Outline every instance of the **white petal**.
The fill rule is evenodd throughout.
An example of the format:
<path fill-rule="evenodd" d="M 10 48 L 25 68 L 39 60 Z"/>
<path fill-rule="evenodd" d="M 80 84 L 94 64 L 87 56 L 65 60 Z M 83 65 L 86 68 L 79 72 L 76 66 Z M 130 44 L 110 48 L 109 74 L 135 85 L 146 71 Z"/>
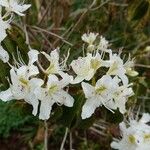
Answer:
<path fill-rule="evenodd" d="M 9 7 L 9 4 L 7 0 L 0 0 L 0 5 L 5 7 Z"/>
<path fill-rule="evenodd" d="M 28 53 L 29 60 L 29 64 L 33 64 L 34 62 L 38 60 L 38 56 L 39 52 L 37 50 L 31 49 L 30 50 Z"/>
<path fill-rule="evenodd" d="M 25 65 L 21 66 L 20 68 L 16 69 L 16 75 L 20 76 L 25 77 L 27 73 L 27 66 Z"/>
<path fill-rule="evenodd" d="M 57 83 L 58 83 L 58 79 L 56 75 L 54 75 L 50 74 L 48 77 L 47 85 L 51 85 Z"/>
<path fill-rule="evenodd" d="M 10 71 L 10 75 L 12 84 L 18 84 L 19 82 L 18 81 L 18 77 L 15 71 L 15 68 L 12 68 Z"/>
<path fill-rule="evenodd" d="M 9 56 L 8 52 L 4 50 L 2 46 L 0 46 L 0 59 L 5 63 L 9 61 Z"/>
<path fill-rule="evenodd" d="M 10 11 L 14 12 L 19 15 L 21 16 L 25 16 L 23 15 L 25 14 L 21 13 L 25 11 L 30 7 L 32 6 L 29 4 L 23 4 L 25 5 L 21 4 L 21 6 L 18 1 L 14 0 L 10 0 L 9 3 L 9 8 L 7 8 L 11 10 Z"/>
<path fill-rule="evenodd" d="M 92 77 L 93 77 L 95 73 L 94 69 L 90 69 L 87 75 L 86 77 L 85 75 L 85 80 L 90 81 L 88 80 L 92 79 Z"/>
<path fill-rule="evenodd" d="M 74 102 L 74 101 L 73 97 L 66 92 L 62 90 L 60 90 L 60 91 L 53 95 L 54 100 L 57 102 L 61 104 L 64 104 L 65 106 L 72 107 Z"/>
<path fill-rule="evenodd" d="M 34 94 L 35 93 L 30 93 L 30 95 L 29 93 L 25 99 L 24 98 L 25 101 L 33 106 L 33 110 L 32 113 L 35 117 L 36 113 L 37 115 L 39 102 L 38 100 Z"/>
<path fill-rule="evenodd" d="M 47 53 L 43 52 L 41 52 L 50 62 L 53 61 L 57 61 L 58 63 L 59 59 L 59 56 L 58 49 L 53 50 L 50 54 L 49 56 Z"/>
<path fill-rule="evenodd" d="M 83 84 L 81 84 L 86 98 L 89 98 L 94 96 L 95 92 L 95 91 L 94 87 L 87 83 L 83 82 L 81 83 Z"/>
<path fill-rule="evenodd" d="M 38 67 L 34 65 L 30 65 L 29 67 L 28 65 L 27 73 L 28 77 L 34 76 L 38 74 L 39 74 L 39 72 Z"/>
<path fill-rule="evenodd" d="M 38 67 L 31 64 L 31 65 L 28 66 L 24 65 L 19 68 L 20 69 L 16 69 L 17 71 L 17 75 L 20 76 L 21 76 L 27 79 L 32 76 L 37 75 L 39 72 Z"/>
<path fill-rule="evenodd" d="M 121 97 L 116 100 L 115 101 L 117 105 L 117 107 L 118 107 L 120 112 L 123 114 L 126 112 L 126 105 L 125 105 L 127 100 L 126 99 L 125 97 Z"/>
<path fill-rule="evenodd" d="M 99 79 L 96 83 L 96 87 L 99 87 L 105 85 L 107 86 L 111 84 L 112 80 L 112 77 L 109 75 L 104 75 L 103 77 Z"/>
<path fill-rule="evenodd" d="M 77 76 L 72 82 L 71 80 L 71 84 L 76 84 L 81 82 L 85 79 L 84 78 L 83 76 Z"/>
<path fill-rule="evenodd" d="M 118 75 L 121 79 L 124 85 L 128 85 L 129 81 L 128 82 L 128 77 L 124 74 L 120 74 L 122 75 Z"/>
<path fill-rule="evenodd" d="M 56 49 L 52 51 L 51 54 L 50 54 L 52 59 L 56 61 L 59 61 L 59 54 L 58 49 Z"/>
<path fill-rule="evenodd" d="M 94 98 L 94 100 L 92 99 L 87 99 L 85 103 L 82 108 L 82 112 L 81 115 L 82 119 L 85 119 L 91 117 L 91 116 L 94 112 L 97 107 L 99 107 L 99 102 L 98 104 Z"/>
<path fill-rule="evenodd" d="M 43 85 L 44 81 L 41 79 L 37 78 L 33 78 L 29 81 L 30 83 L 30 85 L 32 88 L 33 89 L 37 88 Z"/>
<path fill-rule="evenodd" d="M 59 87 L 62 88 L 63 88 L 73 81 L 73 77 L 67 74 L 68 73 L 61 72 L 60 74 L 62 78 L 59 82 Z"/>
<path fill-rule="evenodd" d="M 31 4 L 23 4 L 25 5 L 20 6 L 22 5 L 19 6 L 18 4 L 18 10 L 19 12 L 23 12 L 30 8 L 31 6 Z"/>
<path fill-rule="evenodd" d="M 140 118 L 140 122 L 146 123 L 150 122 L 150 114 L 148 113 L 144 113 L 141 119 Z"/>
<path fill-rule="evenodd" d="M 0 92 L 0 98 L 1 100 L 6 102 L 7 101 L 13 100 L 14 98 L 10 88 L 5 91 Z"/>
<path fill-rule="evenodd" d="M 111 145 L 112 148 L 115 149 L 121 150 L 119 144 L 116 142 L 112 142 Z"/>
<path fill-rule="evenodd" d="M 50 103 L 50 100 L 45 100 L 41 101 L 40 111 L 39 118 L 40 119 L 44 120 L 48 120 L 50 116 L 51 111 L 53 103 Z"/>

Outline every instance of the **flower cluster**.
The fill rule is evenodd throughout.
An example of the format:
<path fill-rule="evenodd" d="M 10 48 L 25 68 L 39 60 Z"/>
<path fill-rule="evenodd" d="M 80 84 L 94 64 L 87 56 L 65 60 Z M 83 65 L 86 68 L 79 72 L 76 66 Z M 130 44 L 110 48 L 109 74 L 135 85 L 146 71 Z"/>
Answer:
<path fill-rule="evenodd" d="M 119 139 L 114 139 L 115 141 L 111 143 L 111 147 L 115 149 L 122 150 L 149 150 L 150 148 L 150 125 L 147 124 L 150 122 L 150 114 L 144 113 L 140 120 L 134 119 L 132 119 L 130 118 L 128 123 L 122 122 L 121 124 L 120 122 L 120 127 L 122 138 L 123 139 L 117 140 Z"/>
<path fill-rule="evenodd" d="M 23 12 L 27 10 L 31 5 L 29 4 L 23 4 L 23 2 L 19 2 L 19 0 L 0 0 L 0 29 L 1 33 L 0 40 L 0 59 L 5 63 L 9 61 L 9 54 L 5 51 L 1 45 L 1 43 L 6 37 L 7 36 L 6 31 L 8 28 L 9 30 L 11 26 L 10 24 L 12 20 L 13 15 L 14 13 L 20 16 L 24 16 Z M 5 8 L 5 14 L 2 13 L 2 8 Z"/>
<path fill-rule="evenodd" d="M 125 107 L 128 97 L 132 96 L 133 92 L 131 86 L 131 82 L 130 84 L 128 78 L 127 74 L 133 76 L 137 75 L 137 72 L 133 70 L 133 61 L 129 59 L 124 63 L 120 56 L 120 52 L 119 54 L 115 53 L 113 53 L 111 49 L 108 48 L 109 44 L 107 40 L 101 36 L 99 41 L 97 45 L 96 39 L 97 41 L 98 34 L 90 33 L 89 34 L 85 34 L 82 36 L 82 40 L 87 43 L 87 51 L 86 56 L 82 57 L 80 57 L 76 60 L 72 60 L 71 66 L 76 75 L 75 79 L 73 80 L 72 84 L 80 83 L 81 81 L 82 88 L 86 98 L 86 102 L 83 106 L 81 115 L 82 119 L 89 118 L 94 112 L 96 108 L 103 105 L 109 110 L 112 112 L 117 109 L 123 114 L 127 111 Z M 95 75 L 100 69 L 105 68 L 106 71 L 96 83 L 95 79 Z M 92 78 L 92 84 L 90 84 L 84 81 L 90 81 Z"/>
<path fill-rule="evenodd" d="M 36 116 L 38 112 L 39 102 L 40 100 L 40 109 L 39 118 L 45 120 L 49 118 L 52 107 L 53 104 L 56 103 L 60 105 L 64 104 L 65 105 L 69 107 L 73 107 L 74 99 L 65 91 L 62 89 L 65 87 L 73 80 L 71 75 L 70 77 L 67 73 L 63 72 L 61 67 L 59 64 L 59 54 L 57 49 L 51 52 L 50 55 L 46 54 L 42 51 L 41 54 L 44 54 L 50 63 L 49 67 L 45 70 L 45 78 L 43 79 L 38 78 L 39 71 L 38 67 L 33 64 L 37 61 L 38 61 L 38 55 L 40 55 L 40 53 L 36 50 L 31 49 L 28 53 L 29 61 L 27 65 L 23 63 L 16 63 L 16 65 L 15 66 L 11 66 L 10 75 L 11 80 L 10 84 L 10 88 L 5 91 L 0 92 L 0 98 L 4 101 L 8 101 L 14 99 L 19 100 L 24 99 L 25 101 L 33 106 L 33 110 L 32 114 Z"/>
<path fill-rule="evenodd" d="M 33 106 L 33 115 L 37 115 L 39 111 L 39 118 L 44 120 L 49 118 L 54 103 L 67 106 L 72 108 L 74 101 L 74 99 L 64 88 L 70 84 L 76 84 L 81 83 L 82 88 L 85 95 L 86 101 L 82 108 L 82 112 L 81 115 L 82 119 L 89 118 L 94 112 L 96 108 L 103 105 L 112 112 L 117 109 L 123 114 L 126 112 L 126 107 L 125 107 L 128 97 L 132 96 L 133 92 L 128 80 L 127 74 L 136 75 L 136 72 L 132 69 L 133 63 L 130 59 L 124 63 L 119 54 L 113 53 L 111 49 L 108 49 L 108 42 L 104 38 L 100 37 L 100 43 L 94 44 L 98 34 L 91 33 L 89 34 L 84 34 L 82 37 L 83 40 L 88 43 L 86 55 L 77 59 L 72 61 L 70 65 L 75 74 L 75 78 L 67 73 L 66 72 L 66 63 L 67 59 L 60 63 L 59 53 L 59 49 L 55 49 L 49 54 L 32 49 L 29 47 L 30 51 L 28 53 L 29 60 L 28 64 L 26 64 L 20 60 L 20 62 L 16 62 L 14 66 L 9 64 L 11 68 L 10 71 L 10 87 L 8 90 L 0 92 L 0 98 L 4 101 L 8 101 L 13 99 L 20 100 L 24 99 L 25 101 Z M 49 64 L 45 70 L 39 62 L 38 57 L 39 55 L 43 55 L 47 60 Z M 95 75 L 102 67 L 107 70 L 105 74 L 101 75 L 100 79 L 96 80 Z M 95 47 L 92 51 L 88 52 L 88 48 L 91 44 Z M 40 73 L 39 68 L 44 74 L 44 78 L 39 78 Z M 40 110 L 38 110 L 40 104 Z"/>
<path fill-rule="evenodd" d="M 133 60 L 129 58 L 125 63 L 121 57 L 121 54 L 113 53 L 111 49 L 109 48 L 109 44 L 107 40 L 101 36 L 99 37 L 98 33 L 86 33 L 81 37 L 87 46 L 85 55 L 76 59 L 72 61 L 68 68 L 72 69 L 74 73 L 73 75 L 70 75 L 71 70 L 68 70 L 66 63 L 68 56 L 64 61 L 60 62 L 59 49 L 56 49 L 50 52 L 50 54 L 32 49 L 29 44 L 28 60 L 28 64 L 25 64 L 19 56 L 19 61 L 12 65 L 9 61 L 9 54 L 0 45 L 0 58 L 4 63 L 8 63 L 10 67 L 10 78 L 9 82 L 10 86 L 6 91 L 0 91 L 0 99 L 4 101 L 9 101 L 13 99 L 20 100 L 24 100 L 28 103 L 32 105 L 33 109 L 33 115 L 39 114 L 39 118 L 45 120 L 49 119 L 52 107 L 55 103 L 59 105 L 64 105 L 70 107 L 72 107 L 74 103 L 74 99 L 69 93 L 66 89 L 69 89 L 69 84 L 73 84 L 72 85 L 81 83 L 82 88 L 85 95 L 86 100 L 84 106 L 83 104 L 81 115 L 82 119 L 89 118 L 94 112 L 96 108 L 100 106 L 104 106 L 112 112 L 117 109 L 123 114 L 127 111 L 125 106 L 128 98 L 133 95 L 133 92 L 127 75 L 136 76 L 137 72 L 133 70 Z M 6 0 L 4 1 L 0 1 L 1 8 L 5 7 L 5 14 L 3 15 L 1 10 L 0 15 L 1 37 L 0 42 L 2 42 L 7 35 L 6 30 L 10 28 L 10 24 L 13 13 L 21 16 L 25 15 L 22 13 L 32 5 L 28 4 L 23 4 L 16 0 Z M 40 63 L 39 59 L 39 55 L 45 57 L 49 65 L 44 65 Z M 100 74 L 100 70 L 104 70 L 102 74 Z"/>

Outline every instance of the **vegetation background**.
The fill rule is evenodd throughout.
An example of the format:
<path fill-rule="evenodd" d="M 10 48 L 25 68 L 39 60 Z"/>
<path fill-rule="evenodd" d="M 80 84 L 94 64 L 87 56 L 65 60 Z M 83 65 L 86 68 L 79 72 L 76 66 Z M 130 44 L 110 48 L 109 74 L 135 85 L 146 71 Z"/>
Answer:
<path fill-rule="evenodd" d="M 25 36 L 23 30 L 23 26 L 26 26 L 29 36 L 31 47 L 39 50 L 43 50 L 48 52 L 57 47 L 60 47 L 62 56 L 67 53 L 67 49 L 71 48 L 69 60 L 70 61 L 78 57 L 82 52 L 82 47 L 81 34 L 88 32 L 96 32 L 106 37 L 106 39 L 110 41 L 111 47 L 116 53 L 121 48 L 127 59 L 130 52 L 132 58 L 135 58 L 135 69 L 139 72 L 139 76 L 130 78 L 130 79 L 135 85 L 133 86 L 135 94 L 128 102 L 127 107 L 131 107 L 130 112 L 135 113 L 140 110 L 140 113 L 146 112 L 150 112 L 150 29 L 150 0 L 29 0 L 25 2 L 32 3 L 32 6 L 23 18 L 15 17 L 11 30 L 8 31 L 8 35 L 2 44 L 8 52 L 17 55 L 16 52 L 17 46 L 25 62 L 27 61 L 26 57 L 28 49 L 25 43 Z M 54 111 L 47 123 L 48 127 L 48 145 L 49 149 L 54 150 L 60 149 L 65 134 L 69 126 L 69 129 L 64 147 L 66 150 L 70 149 L 83 150 L 110 150 L 110 142 L 112 141 L 112 137 L 119 137 L 118 123 L 123 120 L 123 116 L 117 112 L 112 114 L 104 108 L 97 109 L 96 113 L 89 119 L 82 121 L 80 117 L 80 109 L 83 103 L 83 96 L 78 94 L 75 89 L 71 88 L 71 94 L 75 97 L 76 102 L 73 108 L 61 108 L 54 105 Z M 44 122 L 31 115 L 32 109 L 30 106 L 22 101 L 14 101 L 5 103 L 0 100 L 0 150 L 42 150 L 44 145 Z M 0 61 L 0 90 L 8 88 L 8 83 L 6 77 L 9 73 L 9 68 Z"/>

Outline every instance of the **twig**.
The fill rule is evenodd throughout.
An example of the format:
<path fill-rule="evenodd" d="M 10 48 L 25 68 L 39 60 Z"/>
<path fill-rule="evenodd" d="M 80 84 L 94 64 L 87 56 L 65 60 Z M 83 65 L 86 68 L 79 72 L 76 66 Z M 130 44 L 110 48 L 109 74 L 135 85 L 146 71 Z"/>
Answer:
<path fill-rule="evenodd" d="M 139 67 L 146 68 L 150 69 L 150 65 L 137 64 L 133 65 L 136 67 Z"/>
<path fill-rule="evenodd" d="M 60 150 L 63 150 L 64 146 L 67 136 L 68 132 L 68 128 L 66 128 L 65 134 L 63 138 L 63 140 L 61 144 Z"/>
<path fill-rule="evenodd" d="M 44 142 L 44 150 L 48 150 L 48 126 L 46 120 L 44 120 L 45 133 Z"/>
<path fill-rule="evenodd" d="M 36 63 L 39 69 L 45 74 L 46 74 L 46 71 L 45 70 L 41 65 L 39 61 L 36 61 Z"/>
<path fill-rule="evenodd" d="M 39 26 L 41 24 L 48 12 L 50 8 L 50 6 L 52 2 L 51 0 L 48 4 L 46 9 L 41 19 L 38 24 Z"/>
<path fill-rule="evenodd" d="M 108 3 L 108 2 L 112 0 L 107 0 L 101 4 L 100 5 L 96 7 L 91 9 L 91 11 L 94 11 L 100 8 L 104 5 Z"/>
<path fill-rule="evenodd" d="M 56 37 L 60 39 L 65 43 L 71 46 L 73 46 L 73 44 L 67 41 L 62 37 L 54 33 L 41 28 L 36 26 L 29 26 L 34 29 L 35 29 L 39 32 L 41 32 L 41 31 Z"/>
<path fill-rule="evenodd" d="M 129 5 L 124 3 L 123 4 L 119 3 L 117 3 L 113 2 L 108 4 L 121 7 L 127 7 Z"/>
<path fill-rule="evenodd" d="M 96 9 L 98 8 L 96 7 L 97 8 L 93 8 L 93 7 L 96 3 L 97 0 L 93 0 L 92 4 L 86 9 L 85 10 L 82 14 L 78 20 L 72 28 L 68 34 L 67 38 L 69 38 L 72 33 L 76 28 L 81 21 L 88 12 L 89 11 Z M 97 7 L 99 8 L 103 6 L 105 4 L 111 0 L 108 0 L 106 1 L 99 6 Z"/>
<path fill-rule="evenodd" d="M 71 130 L 69 134 L 70 136 L 70 150 L 72 150 L 72 134 Z"/>
<path fill-rule="evenodd" d="M 68 39 L 71 34 L 75 29 L 83 18 L 90 9 L 95 5 L 96 1 L 97 0 L 94 0 L 90 6 L 86 9 L 85 10 L 80 17 L 76 23 L 72 28 L 70 32 L 69 32 L 67 37 Z"/>
<path fill-rule="evenodd" d="M 97 129 L 93 127 L 90 127 L 90 131 L 91 130 L 102 136 L 106 136 L 108 135 L 104 133 Z"/>
<path fill-rule="evenodd" d="M 93 126 L 100 129 L 105 130 L 106 130 L 106 127 L 102 126 L 98 124 L 94 123 Z"/>
<path fill-rule="evenodd" d="M 150 100 L 150 97 L 146 96 L 139 96 L 136 98 L 146 100 Z M 148 92 L 147 91 L 147 93 L 148 93 Z"/>

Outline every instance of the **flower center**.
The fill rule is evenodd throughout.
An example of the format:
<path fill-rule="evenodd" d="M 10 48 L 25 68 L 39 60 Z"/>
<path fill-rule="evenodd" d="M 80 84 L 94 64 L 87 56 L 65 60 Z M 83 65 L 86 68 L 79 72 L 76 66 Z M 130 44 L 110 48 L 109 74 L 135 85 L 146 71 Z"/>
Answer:
<path fill-rule="evenodd" d="M 21 81 L 21 85 L 25 87 L 28 86 L 28 80 L 25 79 L 21 77 L 22 78 L 19 78 L 20 83 Z"/>
<path fill-rule="evenodd" d="M 145 134 L 144 136 L 144 140 L 146 140 L 150 141 L 150 134 Z"/>
<path fill-rule="evenodd" d="M 114 62 L 113 64 L 109 69 L 107 74 L 110 75 L 114 74 L 114 72 L 118 69 L 118 65 L 117 62 Z"/>
<path fill-rule="evenodd" d="M 58 86 L 56 85 L 51 85 L 53 86 L 49 87 L 48 92 L 51 96 L 53 94 L 58 90 Z"/>
<path fill-rule="evenodd" d="M 136 140 L 134 136 L 132 135 L 130 135 L 129 134 L 128 139 L 131 144 L 135 144 L 136 142 Z"/>
<path fill-rule="evenodd" d="M 96 71 L 100 66 L 100 61 L 96 60 L 97 59 L 92 59 L 91 62 L 91 67 Z"/>
<path fill-rule="evenodd" d="M 46 71 L 48 75 L 49 74 L 55 73 L 55 66 L 52 62 L 49 67 L 47 69 Z"/>
<path fill-rule="evenodd" d="M 107 89 L 104 85 L 99 87 L 96 89 L 96 94 L 102 95 L 101 94 Z"/>

